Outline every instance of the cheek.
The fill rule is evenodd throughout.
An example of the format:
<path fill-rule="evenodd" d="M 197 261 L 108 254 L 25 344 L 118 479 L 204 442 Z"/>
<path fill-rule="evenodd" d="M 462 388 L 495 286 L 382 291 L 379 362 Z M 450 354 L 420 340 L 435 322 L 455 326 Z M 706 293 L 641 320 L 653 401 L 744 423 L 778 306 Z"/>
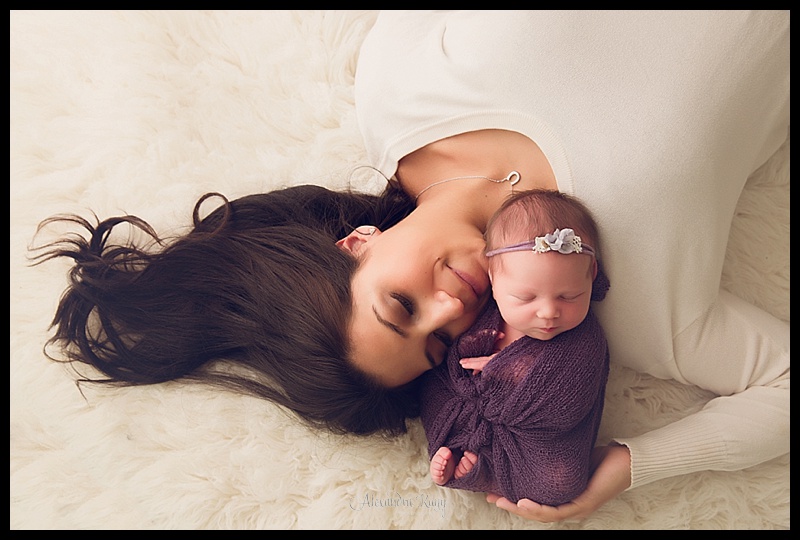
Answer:
<path fill-rule="evenodd" d="M 498 303 L 499 310 L 504 321 L 514 328 L 525 328 L 535 317 L 534 310 L 531 304 L 524 304 L 516 303 L 512 305 L 507 303 L 502 305 Z"/>
<path fill-rule="evenodd" d="M 569 317 L 575 326 L 579 324 L 584 320 L 588 313 L 589 307 L 590 307 L 589 302 L 583 302 L 579 303 L 570 305 L 569 311 Z"/>
<path fill-rule="evenodd" d="M 420 251 L 401 242 L 392 242 L 394 243 L 377 246 L 370 252 L 368 263 L 370 273 L 380 279 L 390 279 L 393 287 L 404 287 L 411 286 L 422 281 L 425 276 L 431 274 L 431 266 L 422 255 Z"/>

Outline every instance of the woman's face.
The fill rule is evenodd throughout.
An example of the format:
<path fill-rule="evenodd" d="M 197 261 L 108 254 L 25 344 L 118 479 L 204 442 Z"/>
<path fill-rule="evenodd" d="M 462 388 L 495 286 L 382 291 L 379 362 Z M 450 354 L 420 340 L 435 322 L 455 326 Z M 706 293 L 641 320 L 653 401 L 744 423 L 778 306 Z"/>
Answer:
<path fill-rule="evenodd" d="M 409 382 L 443 361 L 450 343 L 473 324 L 490 295 L 484 250 L 485 244 L 481 231 L 466 223 L 440 219 L 441 215 L 419 207 L 400 223 L 386 231 L 375 230 L 371 235 L 369 227 L 361 227 L 336 244 L 357 257 L 360 265 L 352 281 L 353 315 L 350 324 L 351 359 L 358 368 L 390 387 L 396 387 Z"/>

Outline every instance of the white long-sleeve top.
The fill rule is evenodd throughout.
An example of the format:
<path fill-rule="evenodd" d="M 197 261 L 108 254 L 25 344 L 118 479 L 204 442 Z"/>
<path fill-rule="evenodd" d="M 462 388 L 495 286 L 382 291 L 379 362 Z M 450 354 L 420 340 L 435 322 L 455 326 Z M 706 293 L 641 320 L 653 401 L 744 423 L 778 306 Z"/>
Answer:
<path fill-rule="evenodd" d="M 392 178 L 402 157 L 431 142 L 463 132 L 492 128 L 517 131 L 536 141 L 551 163 L 559 190 L 579 197 L 590 207 L 600 226 L 604 262 L 612 287 L 605 301 L 595 306 L 609 340 L 612 361 L 661 378 L 669 378 L 711 390 L 720 395 L 699 412 L 655 431 L 617 441 L 631 448 L 633 487 L 670 476 L 701 470 L 737 470 L 789 452 L 789 325 L 720 290 L 721 272 L 733 213 L 746 179 L 786 140 L 789 122 L 789 12 L 728 11 L 395 11 L 381 13 L 362 46 L 356 73 L 355 96 L 358 118 L 371 164 Z"/>

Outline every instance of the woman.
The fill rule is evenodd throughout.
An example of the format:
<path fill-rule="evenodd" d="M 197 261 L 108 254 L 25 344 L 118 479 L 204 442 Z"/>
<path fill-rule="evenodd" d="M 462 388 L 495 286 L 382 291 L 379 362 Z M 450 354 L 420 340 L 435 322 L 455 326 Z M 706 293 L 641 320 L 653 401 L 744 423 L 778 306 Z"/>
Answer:
<path fill-rule="evenodd" d="M 515 190 L 543 187 L 573 194 L 585 201 L 599 222 L 609 278 L 616 286 L 597 310 L 609 341 L 611 361 L 654 375 L 700 386 L 719 395 L 701 411 L 651 433 L 621 440 L 596 451 L 597 468 L 586 492 L 571 503 L 555 508 L 489 496 L 497 505 L 524 516 L 546 521 L 584 516 L 623 490 L 670 476 L 701 470 L 738 470 L 789 452 L 789 326 L 718 288 L 732 214 L 745 181 L 787 138 L 789 118 L 789 12 L 642 12 L 382 12 L 361 48 L 355 87 L 359 121 L 372 164 L 418 199 L 417 211 L 384 235 L 371 237 L 375 249 L 358 248 L 363 260 L 353 282 L 355 343 L 400 339 L 374 322 L 373 306 L 385 302 L 390 312 L 376 310 L 406 333 L 404 350 L 421 350 L 431 332 L 459 333 L 475 299 L 482 299 L 487 283 L 470 258 L 490 215 L 508 194 L 512 183 L 491 183 L 517 171 Z M 387 271 L 413 255 L 403 249 L 414 250 L 416 263 L 429 262 L 416 273 Z M 407 317 L 384 296 L 402 294 L 415 308 Z M 361 365 L 379 375 L 388 358 L 380 363 Z M 356 358 L 369 359 L 369 351 L 356 351 Z"/>
<path fill-rule="evenodd" d="M 142 384 L 186 377 L 251 391 L 289 407 L 314 424 L 360 433 L 403 430 L 403 417 L 416 415 L 415 403 L 393 398 L 411 395 L 415 378 L 442 361 L 450 341 L 470 327 L 490 297 L 482 239 L 487 220 L 510 192 L 537 187 L 556 189 L 582 197 L 599 221 L 609 279 L 618 285 L 597 310 L 609 338 L 612 361 L 655 375 L 702 386 L 720 395 L 703 410 L 667 427 L 595 450 L 597 467 L 585 493 L 558 509 L 489 496 L 498 506 L 532 519 L 549 521 L 585 516 L 625 489 L 693 470 L 743 468 L 788 452 L 789 400 L 788 326 L 718 290 L 721 266 L 734 205 L 747 177 L 785 141 L 789 122 L 788 13 L 700 12 L 589 12 L 467 13 L 382 13 L 364 44 L 356 78 L 356 105 L 371 164 L 393 181 L 384 197 L 371 198 L 296 188 L 226 203 L 202 221 L 196 211 L 194 231 L 159 252 L 109 244 L 108 232 L 119 220 L 103 221 L 86 240 L 53 246 L 43 257 L 64 255 L 76 259 L 73 281 L 57 312 L 55 341 L 70 347 L 73 359 L 91 363 L 115 382 Z"/>
<path fill-rule="evenodd" d="M 43 247 L 38 262 L 57 257 L 73 258 L 69 287 L 61 299 L 53 323 L 57 330 L 49 343 L 59 345 L 67 362 L 89 364 L 105 376 L 80 373 L 81 380 L 115 384 L 152 384 L 180 378 L 199 381 L 257 395 L 285 406 L 311 425 L 337 432 L 367 434 L 379 431 L 398 433 L 406 431 L 405 418 L 419 414 L 414 385 L 387 388 L 353 367 L 348 359 L 347 324 L 352 303 L 348 287 L 357 262 L 334 245 L 337 238 L 366 222 L 389 228 L 414 209 L 407 197 L 390 190 L 384 197 L 334 192 L 317 186 L 299 186 L 227 202 L 221 195 L 207 194 L 195 205 L 193 231 L 161 249 L 129 242 L 121 246 L 110 242 L 114 227 L 127 224 L 140 229 L 157 244 L 166 244 L 148 224 L 133 216 L 112 217 L 94 225 L 79 216 L 55 216 L 42 225 L 65 221 L 84 228 L 89 237 L 71 236 Z M 202 220 L 199 216 L 205 200 L 219 198 L 223 204 Z"/>

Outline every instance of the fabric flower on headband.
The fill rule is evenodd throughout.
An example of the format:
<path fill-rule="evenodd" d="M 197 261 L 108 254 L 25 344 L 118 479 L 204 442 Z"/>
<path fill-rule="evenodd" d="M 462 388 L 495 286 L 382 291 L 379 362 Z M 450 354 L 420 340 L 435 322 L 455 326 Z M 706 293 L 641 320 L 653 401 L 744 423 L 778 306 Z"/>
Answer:
<path fill-rule="evenodd" d="M 533 251 L 539 253 L 544 253 L 550 251 L 554 251 L 564 254 L 569 254 L 574 253 L 579 254 L 583 253 L 595 257 L 594 249 L 590 246 L 582 243 L 581 237 L 574 234 L 574 230 L 570 228 L 564 229 L 556 229 L 553 233 L 538 237 L 531 241 L 527 241 L 492 250 L 486 253 L 486 257 L 492 257 L 499 254 L 517 251 Z"/>
<path fill-rule="evenodd" d="M 535 243 L 534 250 L 542 253 L 550 251 L 556 251 L 563 254 L 578 253 L 582 252 L 581 238 L 574 234 L 573 229 L 567 228 L 563 229 L 556 229 L 553 233 L 543 236 L 535 238 Z"/>

